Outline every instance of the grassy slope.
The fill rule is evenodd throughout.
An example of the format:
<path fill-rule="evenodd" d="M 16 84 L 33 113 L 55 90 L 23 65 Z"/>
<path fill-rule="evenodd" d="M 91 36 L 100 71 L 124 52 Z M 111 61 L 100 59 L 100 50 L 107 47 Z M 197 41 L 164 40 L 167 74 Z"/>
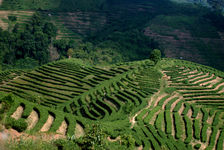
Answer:
<path fill-rule="evenodd" d="M 110 136 L 114 138 L 124 134 L 131 134 L 136 141 L 136 146 L 152 147 L 156 149 L 160 147 L 165 147 L 169 149 L 178 148 L 183 148 L 188 149 L 197 144 L 201 144 L 201 147 L 214 148 L 220 147 L 223 136 L 222 134 L 223 118 L 224 87 L 223 72 L 204 66 L 186 61 L 171 59 L 164 59 L 154 67 L 150 67 L 150 61 L 146 60 L 137 62 L 132 62 L 110 66 L 95 67 L 76 60 L 65 60 L 51 63 L 41 67 L 29 73 L 17 73 L 18 78 L 13 72 L 6 73 L 2 73 L 0 89 L 3 93 L 12 93 L 18 96 L 13 97 L 15 102 L 8 112 L 8 116 L 17 116 L 26 119 L 32 117 L 31 112 L 35 111 L 38 115 L 38 122 L 32 126 L 32 120 L 29 124 L 30 128 L 26 130 L 26 133 L 34 133 L 39 131 L 56 132 L 63 135 L 67 134 L 71 135 L 75 134 L 74 130 L 79 130 L 89 125 L 97 122 L 101 124 Z M 46 121 L 50 118 L 53 117 L 53 121 Z M 20 106 L 22 111 L 16 109 Z M 45 127 L 50 125 L 50 129 Z M 2 92 L 1 97 L 5 96 Z"/>

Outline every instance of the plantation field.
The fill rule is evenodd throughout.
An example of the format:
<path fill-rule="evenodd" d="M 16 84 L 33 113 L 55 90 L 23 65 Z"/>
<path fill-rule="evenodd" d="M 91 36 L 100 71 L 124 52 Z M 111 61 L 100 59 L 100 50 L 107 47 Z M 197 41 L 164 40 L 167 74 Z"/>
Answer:
<path fill-rule="evenodd" d="M 213 68 L 186 61 L 173 59 L 162 59 L 155 67 L 150 60 L 123 63 L 107 66 L 94 66 L 82 63 L 74 59 L 69 59 L 50 63 L 40 67 L 30 72 L 18 71 L 14 70 L 1 73 L 0 94 L 0 102 L 10 98 L 14 101 L 7 113 L 7 120 L 13 120 L 16 122 L 23 120 L 29 124 L 24 131 L 29 134 L 38 132 L 55 133 L 63 135 L 73 135 L 77 138 L 82 137 L 85 133 L 85 129 L 93 124 L 97 123 L 101 124 L 110 138 L 116 141 L 124 134 L 130 134 L 135 141 L 135 147 L 141 149 L 186 149 L 223 149 L 224 131 L 223 132 L 224 100 L 224 73 Z"/>

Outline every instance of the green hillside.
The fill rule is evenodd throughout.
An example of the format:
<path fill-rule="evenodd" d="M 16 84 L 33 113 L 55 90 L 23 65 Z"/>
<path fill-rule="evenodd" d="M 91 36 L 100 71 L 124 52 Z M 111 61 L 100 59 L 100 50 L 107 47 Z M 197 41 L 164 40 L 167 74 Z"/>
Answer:
<path fill-rule="evenodd" d="M 74 145 L 82 149 L 103 149 L 107 148 L 112 149 L 122 148 L 129 149 L 178 149 L 222 149 L 224 137 L 223 125 L 224 107 L 224 73 L 213 68 L 181 60 L 164 58 L 155 65 L 151 60 L 147 60 L 123 63 L 106 66 L 93 66 L 76 59 L 69 59 L 53 62 L 42 66 L 32 71 L 27 72 L 16 70 L 1 72 L 0 96 L 1 106 L 1 118 L 5 118 L 0 122 L 6 127 L 10 127 L 28 134 L 45 133 L 56 133 L 74 137 L 62 144 L 52 144 L 55 148 L 60 145 L 66 147 L 66 143 L 73 142 Z M 92 138 L 102 133 L 103 136 L 98 139 Z M 100 125 L 100 129 L 96 128 Z"/>
<path fill-rule="evenodd" d="M 220 11 L 215 11 L 197 4 L 183 3 L 177 3 L 167 0 L 106 0 L 59 0 L 55 1 L 49 0 L 34 0 L 30 1 L 24 0 L 3 0 L 0 9 L 0 27 L 5 30 L 11 31 L 15 24 L 19 22 L 19 31 L 23 30 L 30 21 L 30 16 L 37 11 L 46 20 L 54 24 L 57 28 L 57 32 L 56 39 L 52 39 L 46 50 L 50 51 L 50 55 L 46 53 L 45 61 L 41 61 L 35 58 L 41 64 L 62 58 L 67 57 L 66 53 L 69 48 L 73 48 L 75 52 L 72 57 L 84 59 L 90 61 L 95 64 L 110 64 L 114 63 L 141 60 L 146 59 L 152 49 L 159 48 L 165 57 L 188 60 L 213 67 L 223 71 L 224 65 L 223 61 L 224 35 L 224 18 Z M 75 41 L 67 46 L 62 45 L 61 47 L 67 47 L 62 50 L 55 51 L 54 46 L 55 40 L 62 40 L 57 43 L 69 43 L 70 40 Z M 18 57 L 13 61 L 5 60 L 2 62 L 7 64 L 16 66 L 16 60 L 22 58 Z M 7 18 L 12 15 L 17 17 L 17 21 L 11 22 Z M 7 49 L 3 46 L 7 50 L 11 49 L 10 45 Z M 2 37 L 8 36 L 3 34 Z M 35 57 L 29 55 L 28 57 Z"/>

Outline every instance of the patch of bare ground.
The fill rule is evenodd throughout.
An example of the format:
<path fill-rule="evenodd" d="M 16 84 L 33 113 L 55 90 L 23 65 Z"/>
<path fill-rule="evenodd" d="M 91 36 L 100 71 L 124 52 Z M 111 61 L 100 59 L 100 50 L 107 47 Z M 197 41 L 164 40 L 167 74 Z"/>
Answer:
<path fill-rule="evenodd" d="M 115 142 L 121 140 L 121 137 L 119 136 L 114 139 L 111 139 L 111 137 L 107 137 L 107 140 L 111 142 Z"/>
<path fill-rule="evenodd" d="M 137 146 L 137 150 L 143 150 L 143 145 L 142 145 L 138 147 Z"/>
<path fill-rule="evenodd" d="M 45 132 L 49 130 L 52 125 L 53 121 L 54 121 L 54 117 L 51 115 L 49 115 L 47 120 L 43 126 L 40 131 L 43 132 Z"/>
<path fill-rule="evenodd" d="M 165 100 L 162 106 L 163 111 L 164 110 L 167 103 L 171 100 L 176 97 L 178 97 L 180 96 L 176 93 L 174 94 Z"/>
<path fill-rule="evenodd" d="M 206 140 L 207 146 L 210 139 L 211 133 L 212 135 L 212 131 L 211 127 L 208 127 L 206 132 L 207 134 L 207 142 Z"/>
<path fill-rule="evenodd" d="M 201 75 L 202 74 L 203 74 L 203 72 L 200 72 L 200 74 L 197 74 L 202 76 L 199 76 L 189 80 L 191 82 L 200 78 L 203 78 L 208 76 L 209 74 L 210 73 L 206 73 L 205 75 Z M 192 82 L 195 83 L 199 81 L 194 81 L 196 82 Z"/>
<path fill-rule="evenodd" d="M 29 130 L 33 128 L 35 126 L 39 119 L 38 113 L 36 111 L 32 110 L 32 111 L 28 117 L 27 120 L 28 125 L 27 130 Z"/>
<path fill-rule="evenodd" d="M 210 81 L 206 82 L 205 82 L 199 85 L 202 86 L 207 84 L 211 84 L 208 86 L 206 86 L 210 88 L 215 84 L 221 81 L 223 79 L 219 77 L 216 77 L 216 78 Z"/>
<path fill-rule="evenodd" d="M 224 86 L 224 82 L 221 83 L 217 86 L 213 89 L 216 90 L 220 88 L 222 86 Z"/>
<path fill-rule="evenodd" d="M 115 104 L 114 104 L 110 101 L 106 99 L 104 99 L 104 102 L 111 106 L 117 111 L 118 109 Z"/>
<path fill-rule="evenodd" d="M 67 124 L 65 120 L 61 123 L 61 125 L 57 131 L 55 132 L 62 135 L 65 135 L 67 130 L 68 125 Z"/>
<path fill-rule="evenodd" d="M 158 96 L 154 98 L 156 99 L 153 101 L 152 107 L 156 107 L 157 106 L 159 101 L 164 97 L 168 95 L 165 93 L 162 94 Z"/>
<path fill-rule="evenodd" d="M 76 123 L 75 132 L 75 136 L 76 138 L 80 138 L 80 137 L 84 136 L 85 132 L 84 134 L 84 129 L 83 128 L 80 124 Z"/>
<path fill-rule="evenodd" d="M 192 74 L 188 76 L 188 78 L 192 78 L 199 75 L 203 74 L 203 72 L 199 72 L 198 74 Z M 192 79 L 193 80 L 196 78 Z"/>
<path fill-rule="evenodd" d="M 218 139 L 220 136 L 221 131 L 219 129 L 216 135 L 215 142 L 214 146 L 212 150 L 216 150 L 216 146 L 218 141 Z"/>
<path fill-rule="evenodd" d="M 219 93 L 221 94 L 224 93 L 224 88 L 221 88 L 223 89 L 218 92 Z"/>
<path fill-rule="evenodd" d="M 203 79 L 199 80 L 196 82 L 194 83 L 197 83 L 205 81 L 213 78 L 214 76 L 214 74 L 212 74 L 211 77 L 210 77 Z M 201 83 L 200 86 L 205 85 L 204 83 Z"/>
<path fill-rule="evenodd" d="M 29 134 L 23 132 L 19 132 L 13 129 L 5 129 L 1 132 L 0 133 L 0 149 L 3 150 L 1 149 L 2 144 L 6 143 L 8 141 L 13 141 L 28 140 L 37 141 L 35 140 L 49 141 L 58 139 L 67 138 L 64 136 L 59 134 L 49 133 L 37 133 L 33 135 L 29 135 Z"/>
<path fill-rule="evenodd" d="M 211 125 L 212 125 L 213 120 L 215 115 L 211 116 L 209 116 L 207 120 L 207 123 Z"/>
<path fill-rule="evenodd" d="M 183 97 L 179 95 L 178 94 L 179 98 L 171 105 L 171 107 L 170 111 L 173 112 L 173 110 L 178 102 L 182 99 L 183 99 Z"/>
<path fill-rule="evenodd" d="M 196 119 L 201 120 L 202 120 L 203 116 L 202 112 L 200 110 L 198 114 L 196 117 Z"/>
<path fill-rule="evenodd" d="M 16 110 L 11 116 L 13 118 L 17 120 L 20 118 L 21 118 L 24 108 L 21 106 L 19 106 Z"/>
<path fill-rule="evenodd" d="M 148 113 L 147 111 L 145 115 L 143 115 L 142 120 L 148 115 Z"/>
<path fill-rule="evenodd" d="M 4 0 L 0 0 L 0 7 L 1 5 L 3 1 Z"/>
<path fill-rule="evenodd" d="M 52 61 L 56 60 L 60 57 L 58 52 L 56 48 L 52 45 L 49 46 L 50 57 L 50 61 Z"/>
<path fill-rule="evenodd" d="M 160 110 L 155 113 L 154 114 L 152 118 L 150 118 L 149 124 L 150 124 L 154 125 L 155 123 L 155 119 L 156 121 L 157 116 L 161 111 Z"/>
<path fill-rule="evenodd" d="M 191 118 L 193 111 L 192 113 L 192 109 L 189 109 L 187 113 L 187 115 L 190 119 Z"/>
<path fill-rule="evenodd" d="M 201 144 L 201 146 L 199 150 L 205 150 L 207 146 L 207 144 L 205 143 L 200 142 L 202 141 L 194 140 L 196 141 L 192 141 L 190 144 L 194 145 L 193 146 L 197 144 Z"/>
<path fill-rule="evenodd" d="M 193 74 L 199 71 L 195 70 L 192 70 L 194 71 L 187 72 L 182 74 L 183 75 L 185 75 L 190 74 L 188 75 Z M 190 70 L 188 69 L 183 71 L 181 71 L 184 72 Z M 181 72 L 180 72 L 180 73 L 181 73 Z"/>
<path fill-rule="evenodd" d="M 183 102 L 181 106 L 181 107 L 178 112 L 179 114 L 180 116 L 184 110 L 184 107 L 185 109 Z"/>

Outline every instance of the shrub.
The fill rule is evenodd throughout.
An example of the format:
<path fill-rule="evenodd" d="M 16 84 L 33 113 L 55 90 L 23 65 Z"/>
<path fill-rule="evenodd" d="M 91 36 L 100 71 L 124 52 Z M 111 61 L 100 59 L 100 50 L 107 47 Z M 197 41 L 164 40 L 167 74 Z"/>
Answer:
<path fill-rule="evenodd" d="M 197 144 L 193 147 L 196 149 L 200 149 L 201 145 L 202 144 Z"/>
<path fill-rule="evenodd" d="M 17 120 L 13 119 L 15 118 L 8 117 L 6 121 L 6 125 L 5 123 L 6 128 L 7 128 L 11 127 L 19 132 L 21 132 L 25 130 L 26 130 L 26 129 L 28 125 L 25 119 L 21 118 Z"/>
<path fill-rule="evenodd" d="M 156 65 L 156 63 L 160 60 L 161 60 L 161 51 L 157 49 L 155 49 L 151 52 L 150 56 L 150 60 L 154 61 Z"/>

